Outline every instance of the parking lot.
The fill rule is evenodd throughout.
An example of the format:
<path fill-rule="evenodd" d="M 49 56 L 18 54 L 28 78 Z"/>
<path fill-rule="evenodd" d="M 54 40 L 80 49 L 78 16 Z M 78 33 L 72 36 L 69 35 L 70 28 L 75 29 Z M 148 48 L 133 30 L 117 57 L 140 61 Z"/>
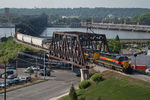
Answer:
<path fill-rule="evenodd" d="M 35 80 L 35 78 L 42 79 L 45 77 L 43 75 L 42 77 L 43 73 L 44 72 L 40 69 L 38 70 L 34 70 L 34 73 L 32 74 L 28 73 L 30 72 L 26 72 L 27 70 L 27 68 L 17 68 L 17 70 L 7 69 L 7 71 L 5 72 L 7 72 L 6 76 L 7 76 L 6 82 L 6 86 L 9 87 L 16 85 L 18 85 L 19 83 L 19 85 L 25 82 L 29 82 L 33 80 Z M 4 73 L 4 69 L 0 69 L 1 78 L 0 79 L 0 91 L 3 87 L 4 89 L 4 78 L 5 74 Z M 11 73 L 9 76 L 8 71 L 9 73 L 12 72 L 14 73 Z M 42 72 L 42 75 L 39 75 L 41 74 Z"/>
<path fill-rule="evenodd" d="M 72 84 L 74 84 L 76 87 L 77 85 L 80 81 L 80 77 L 77 77 L 75 73 L 71 71 L 63 70 L 53 70 L 50 77 L 45 77 L 50 79 L 48 81 L 37 84 L 31 86 L 18 89 L 13 91 L 7 92 L 7 100 L 49 100 L 51 98 L 56 97 L 63 94 L 68 92 Z M 0 94 L 0 100 L 3 100 L 3 94 Z"/>

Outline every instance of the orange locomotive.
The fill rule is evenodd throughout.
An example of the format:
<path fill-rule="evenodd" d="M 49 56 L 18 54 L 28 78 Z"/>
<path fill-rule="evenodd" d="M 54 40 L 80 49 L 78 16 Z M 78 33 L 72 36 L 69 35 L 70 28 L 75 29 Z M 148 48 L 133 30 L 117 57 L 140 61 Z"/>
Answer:
<path fill-rule="evenodd" d="M 128 57 L 126 56 L 115 54 L 106 53 L 102 52 L 98 53 L 99 52 L 95 52 L 93 55 L 94 62 L 97 63 L 103 64 L 104 66 L 114 69 L 122 71 L 126 73 L 131 73 L 132 71 L 132 69 L 130 65 Z"/>
<path fill-rule="evenodd" d="M 86 53 L 88 52 L 84 53 L 84 55 L 87 60 L 91 60 L 93 62 L 97 64 L 101 64 L 106 67 L 113 68 L 111 69 L 119 70 L 126 73 L 132 73 L 132 69 L 130 63 L 130 62 L 127 56 L 116 54 L 107 53 L 103 52 L 94 52 L 88 53 L 90 52 Z M 76 52 L 73 48 L 73 52 L 78 54 L 78 53 L 77 49 Z"/>

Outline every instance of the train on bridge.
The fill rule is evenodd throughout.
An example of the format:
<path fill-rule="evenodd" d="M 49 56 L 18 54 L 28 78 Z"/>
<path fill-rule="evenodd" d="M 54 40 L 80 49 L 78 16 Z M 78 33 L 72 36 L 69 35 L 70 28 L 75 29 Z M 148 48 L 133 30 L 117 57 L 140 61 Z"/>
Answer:
<path fill-rule="evenodd" d="M 33 46 L 41 48 L 48 50 L 49 48 L 48 41 L 49 39 L 37 37 L 24 34 L 17 32 L 15 34 L 15 38 L 19 41 L 30 45 Z"/>
<path fill-rule="evenodd" d="M 126 73 L 131 73 L 132 71 L 131 67 L 129 62 L 130 62 L 127 56 L 120 55 L 116 54 L 112 54 L 108 52 L 106 53 L 107 52 L 103 52 L 96 50 L 88 50 L 84 48 L 82 48 L 83 50 L 83 55 L 85 59 L 86 62 L 92 62 L 90 63 L 100 64 L 106 67 L 113 68 L 111 69 L 119 70 Z M 19 41 L 33 46 L 42 48 L 50 51 L 50 49 L 51 43 L 47 44 L 46 45 L 47 39 L 35 37 L 33 36 L 27 35 L 17 32 L 16 32 L 15 36 L 16 40 L 18 40 Z M 72 48 L 72 51 L 71 51 L 75 57 L 81 55 L 81 52 L 76 48 Z M 59 42 L 55 44 L 59 44 L 58 48 L 59 47 L 61 47 Z M 89 47 L 91 47 L 90 45 Z"/>

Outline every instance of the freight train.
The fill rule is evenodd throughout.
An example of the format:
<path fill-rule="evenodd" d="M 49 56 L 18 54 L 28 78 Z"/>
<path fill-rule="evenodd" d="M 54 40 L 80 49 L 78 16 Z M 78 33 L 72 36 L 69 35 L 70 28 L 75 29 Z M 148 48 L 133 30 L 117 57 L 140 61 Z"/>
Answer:
<path fill-rule="evenodd" d="M 28 35 L 23 34 L 18 32 L 15 33 L 15 38 L 19 41 L 20 41 L 33 46 L 46 49 L 49 49 L 49 45 L 46 44 L 47 40 L 48 39 L 36 37 Z"/>
<path fill-rule="evenodd" d="M 94 63 L 103 65 L 103 66 L 111 68 L 115 70 L 117 70 L 121 71 L 125 73 L 132 73 L 132 69 L 130 63 L 130 62 L 127 56 L 116 54 L 107 53 L 103 52 L 95 52 L 93 55 L 93 59 Z"/>
<path fill-rule="evenodd" d="M 86 53 L 85 51 L 84 55 L 87 61 L 87 59 L 91 59 L 95 62 L 94 63 L 98 64 L 102 64 L 103 66 L 111 68 L 117 70 L 119 70 L 126 73 L 132 73 L 132 70 L 128 57 L 126 56 L 115 54 L 108 53 L 95 51 L 96 52 Z M 18 32 L 16 32 L 16 36 L 15 36 L 17 40 L 31 45 L 42 48 L 47 49 L 49 48 L 48 44 L 47 47 L 45 41 L 47 41 L 47 40 L 43 38 L 40 38 L 36 37 L 23 34 L 22 34 Z M 78 53 L 78 51 L 73 50 L 74 53 Z"/>

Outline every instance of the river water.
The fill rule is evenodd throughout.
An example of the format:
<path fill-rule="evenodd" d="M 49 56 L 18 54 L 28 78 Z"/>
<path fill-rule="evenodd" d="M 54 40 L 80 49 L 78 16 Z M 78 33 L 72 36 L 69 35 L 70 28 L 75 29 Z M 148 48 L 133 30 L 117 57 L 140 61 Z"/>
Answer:
<path fill-rule="evenodd" d="M 121 39 L 150 39 L 150 33 L 140 32 L 134 32 L 126 31 L 110 30 L 94 29 L 93 30 L 94 32 L 100 34 L 105 34 L 108 39 L 111 39 L 116 37 L 117 34 L 120 38 Z M 56 31 L 75 31 L 86 32 L 86 28 L 48 28 L 43 32 L 42 36 L 52 36 L 53 32 Z M 0 37 L 7 36 L 9 36 L 14 35 L 15 29 L 13 28 L 0 28 Z"/>

